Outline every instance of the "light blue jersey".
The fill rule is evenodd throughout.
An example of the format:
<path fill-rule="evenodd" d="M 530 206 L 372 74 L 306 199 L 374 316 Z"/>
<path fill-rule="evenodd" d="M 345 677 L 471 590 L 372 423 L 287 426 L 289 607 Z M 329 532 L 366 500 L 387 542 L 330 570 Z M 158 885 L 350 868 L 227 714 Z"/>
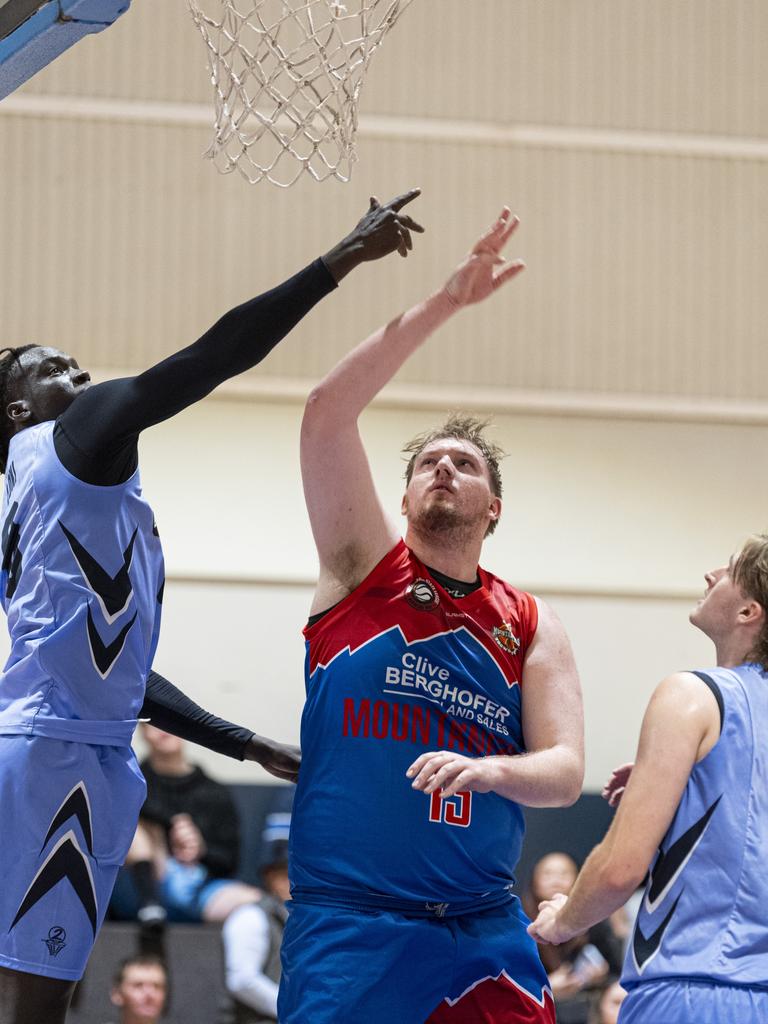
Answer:
<path fill-rule="evenodd" d="M 722 726 L 720 738 L 705 758 L 694 767 L 671 825 L 652 868 L 625 963 L 622 984 L 631 990 L 620 1019 L 629 1019 L 634 993 L 639 999 L 647 984 L 688 980 L 724 986 L 768 987 L 768 688 L 768 676 L 758 665 L 746 664 L 733 669 L 718 668 L 695 673 L 710 685 L 721 706 Z M 741 1024 L 742 1018 L 733 1015 L 728 1021 Z M 661 1019 L 641 1015 L 638 1020 Z"/>
<path fill-rule="evenodd" d="M 164 575 L 161 547 L 151 510 L 142 496 L 138 469 L 123 485 L 95 486 L 80 481 L 65 469 L 54 450 L 52 421 L 22 430 L 10 441 L 2 513 L 2 567 L 0 594 L 11 636 L 11 652 L 0 681 L 0 734 L 18 734 L 101 744 L 129 745 L 144 695 L 145 682 L 157 642 Z"/>

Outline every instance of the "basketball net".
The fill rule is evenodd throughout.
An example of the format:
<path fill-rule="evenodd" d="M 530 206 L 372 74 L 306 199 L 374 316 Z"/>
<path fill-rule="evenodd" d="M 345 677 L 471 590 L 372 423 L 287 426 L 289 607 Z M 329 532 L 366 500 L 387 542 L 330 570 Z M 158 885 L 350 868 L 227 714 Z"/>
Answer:
<path fill-rule="evenodd" d="M 283 188 L 294 184 L 304 171 L 317 181 L 332 177 L 348 182 L 356 155 L 357 108 L 360 91 L 373 54 L 411 0 L 241 0 L 188 0 L 191 13 L 205 40 L 215 99 L 215 134 L 206 154 L 223 174 L 238 170 L 251 184 L 265 179 Z"/>

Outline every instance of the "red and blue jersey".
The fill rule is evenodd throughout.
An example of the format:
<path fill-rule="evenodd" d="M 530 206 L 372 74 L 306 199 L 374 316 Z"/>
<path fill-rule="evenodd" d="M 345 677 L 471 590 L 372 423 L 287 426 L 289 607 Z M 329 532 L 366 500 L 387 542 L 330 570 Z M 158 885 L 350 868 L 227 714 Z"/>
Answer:
<path fill-rule="evenodd" d="M 525 829 L 520 806 L 496 794 L 460 793 L 448 799 L 414 790 L 405 773 L 410 764 L 425 751 L 445 749 L 473 757 L 518 754 L 525 751 L 521 717 L 521 687 L 525 656 L 538 624 L 536 600 L 480 568 L 480 588 L 459 599 L 451 597 L 401 540 L 350 595 L 305 630 L 307 698 L 302 720 L 302 768 L 294 806 L 291 835 L 291 880 L 296 893 L 376 895 L 401 901 L 467 903 L 511 885 Z"/>

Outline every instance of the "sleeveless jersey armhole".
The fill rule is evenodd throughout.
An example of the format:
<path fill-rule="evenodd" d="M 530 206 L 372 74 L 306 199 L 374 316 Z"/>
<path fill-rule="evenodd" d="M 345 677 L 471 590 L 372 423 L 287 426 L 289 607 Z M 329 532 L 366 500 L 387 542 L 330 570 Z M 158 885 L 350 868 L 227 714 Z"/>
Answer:
<path fill-rule="evenodd" d="M 524 599 L 527 613 L 525 622 L 526 628 L 525 647 L 529 647 L 535 637 L 539 621 L 538 606 L 535 597 L 531 594 L 526 592 L 522 592 Z"/>
<path fill-rule="evenodd" d="M 701 671 L 695 670 L 691 673 L 696 676 L 708 686 L 716 700 L 718 705 L 720 717 L 720 732 L 722 733 L 725 712 L 724 701 L 721 690 L 717 683 L 708 675 Z"/>

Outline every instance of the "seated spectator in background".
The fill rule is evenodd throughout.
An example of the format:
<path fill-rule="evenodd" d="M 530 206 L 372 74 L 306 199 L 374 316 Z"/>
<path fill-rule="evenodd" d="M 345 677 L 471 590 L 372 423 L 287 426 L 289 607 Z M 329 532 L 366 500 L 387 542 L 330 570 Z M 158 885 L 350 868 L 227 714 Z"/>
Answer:
<path fill-rule="evenodd" d="M 141 955 L 126 959 L 119 966 L 114 978 L 110 998 L 113 1005 L 120 1008 L 120 1012 L 118 1024 L 158 1024 L 165 1008 L 168 988 L 167 970 L 165 964 L 158 956 Z"/>
<path fill-rule="evenodd" d="M 237 811 L 227 787 L 213 780 L 188 760 L 184 740 L 144 723 L 140 728 L 148 750 L 148 757 L 140 764 L 147 783 L 147 795 L 135 837 L 116 885 L 111 905 L 114 916 L 123 919 L 137 918 L 145 929 L 161 929 L 166 919 L 176 922 L 223 922 L 234 909 L 259 898 L 261 891 L 236 879 L 240 844 L 240 825 Z"/>
<path fill-rule="evenodd" d="M 287 912 L 285 904 L 290 898 L 290 888 L 288 876 L 288 843 L 287 838 L 290 815 L 283 813 L 285 836 L 272 841 L 268 861 L 262 866 L 261 873 L 264 895 L 260 902 L 238 908 L 228 918 L 223 929 L 226 987 L 233 1000 L 232 1024 L 269 1024 L 277 1021 L 277 1000 L 281 968 L 280 953 Z M 276 830 L 269 820 L 277 815 L 268 815 L 266 832 Z"/>
<path fill-rule="evenodd" d="M 616 977 L 610 977 L 603 982 L 603 986 L 597 994 L 593 1012 L 589 1019 L 589 1024 L 617 1024 L 618 1020 L 619 1009 L 627 994 Z"/>
<path fill-rule="evenodd" d="M 620 938 L 615 935 L 609 921 L 603 921 L 588 931 L 559 946 L 539 946 L 539 952 L 548 976 L 557 1010 L 558 1024 L 587 1024 L 590 1006 L 589 991 L 610 974 L 618 974 L 621 968 L 622 946 Z M 565 852 L 553 852 L 540 859 L 534 867 L 531 878 L 530 891 L 523 901 L 526 912 L 533 920 L 537 916 L 539 903 L 558 893 L 568 894 L 576 879 L 579 870 L 576 862 Z"/>

